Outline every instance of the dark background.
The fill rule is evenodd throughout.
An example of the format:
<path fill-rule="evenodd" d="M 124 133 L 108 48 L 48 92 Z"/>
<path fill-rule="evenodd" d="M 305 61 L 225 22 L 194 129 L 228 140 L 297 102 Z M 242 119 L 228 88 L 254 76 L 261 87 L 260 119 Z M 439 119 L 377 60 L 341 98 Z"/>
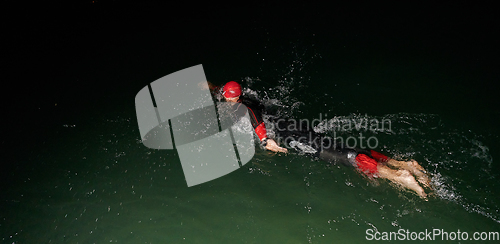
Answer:
<path fill-rule="evenodd" d="M 27 4 L 5 7 L 9 15 L 4 16 L 3 54 L 4 84 L 2 106 L 7 124 L 2 131 L 2 146 L 7 156 L 7 168 L 14 166 L 20 148 L 35 148 L 47 138 L 54 137 L 50 128 L 73 123 L 92 116 L 87 113 L 96 107 L 125 108 L 133 107 L 133 96 L 145 85 L 165 75 L 193 65 L 203 64 L 208 79 L 217 83 L 235 77 L 263 75 L 266 71 L 283 68 L 295 45 L 314 48 L 321 58 L 317 59 L 313 70 L 309 70 L 311 85 L 303 93 L 320 94 L 322 86 L 328 86 L 331 78 L 343 73 L 357 73 L 363 83 L 374 87 L 376 104 L 359 104 L 361 113 L 368 112 L 383 114 L 399 112 L 420 113 L 436 113 L 448 116 L 467 127 L 469 122 L 481 121 L 478 132 L 497 134 L 496 124 L 499 117 L 497 86 L 499 75 L 498 19 L 495 14 L 494 7 L 469 1 L 453 1 L 436 3 L 365 2 L 322 4 L 251 4 L 247 3 L 221 4 L 214 3 L 160 4 L 119 1 L 81 1 L 71 4 L 40 3 L 36 5 Z M 407 70 L 398 66 L 401 59 L 421 65 L 421 69 Z M 377 63 L 394 60 L 394 71 L 377 68 Z M 271 83 L 277 77 L 265 77 Z M 339 84 L 340 88 L 352 84 Z M 357 94 L 365 97 L 374 94 Z M 429 73 L 438 75 L 429 78 Z"/>
<path fill-rule="evenodd" d="M 232 240 L 279 238 L 304 238 L 325 233 L 334 240 L 363 240 L 364 223 L 385 229 L 410 226 L 412 231 L 433 227 L 446 230 L 485 231 L 497 229 L 498 213 L 499 102 L 497 85 L 499 80 L 498 11 L 494 6 L 470 1 L 423 2 L 373 1 L 316 4 L 274 3 L 145 3 L 126 1 L 77 1 L 70 4 L 39 2 L 3 3 L 2 8 L 2 110 L 0 186 L 0 220 L 2 240 L 25 242 L 44 240 L 59 242 L 105 242 L 114 239 L 133 242 L 165 242 L 185 237 L 217 243 L 238 228 L 246 232 L 234 235 Z M 321 113 L 344 118 L 366 114 L 368 118 L 391 117 L 396 134 L 378 134 L 382 153 L 412 157 L 437 176 L 441 191 L 428 202 L 418 201 L 418 197 L 395 190 L 390 184 L 371 185 L 354 171 L 329 166 L 295 154 L 277 157 L 260 150 L 246 169 L 199 187 L 185 187 L 181 165 L 175 153 L 148 149 L 141 145 L 135 115 L 134 98 L 138 91 L 159 77 L 202 63 L 207 79 L 218 85 L 247 77 L 257 78 L 251 89 L 255 91 L 277 91 L 281 88 L 292 90 L 287 98 L 271 94 L 285 105 L 298 101 L 303 103 L 294 115 L 300 118 L 315 119 Z M 208 224 L 204 228 L 194 222 L 177 225 L 183 217 Z M 272 170 L 272 178 L 253 170 Z M 159 224 L 145 223 L 152 216 Z M 144 227 L 136 227 L 140 219 Z"/>

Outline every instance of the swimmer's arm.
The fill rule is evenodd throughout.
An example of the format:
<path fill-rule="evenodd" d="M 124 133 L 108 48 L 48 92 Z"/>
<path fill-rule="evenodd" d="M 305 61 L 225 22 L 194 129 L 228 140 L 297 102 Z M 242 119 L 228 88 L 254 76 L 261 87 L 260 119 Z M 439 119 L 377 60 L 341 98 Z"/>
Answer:
<path fill-rule="evenodd" d="M 205 82 L 207 83 L 203 82 L 205 87 L 204 90 L 208 89 L 213 97 L 218 101 L 220 101 L 224 98 L 222 98 L 221 89 L 220 87 L 215 85 L 208 81 Z"/>
<path fill-rule="evenodd" d="M 216 86 L 210 82 L 208 81 L 207 80 L 208 88 L 212 91 L 218 88 L 218 86 Z"/>

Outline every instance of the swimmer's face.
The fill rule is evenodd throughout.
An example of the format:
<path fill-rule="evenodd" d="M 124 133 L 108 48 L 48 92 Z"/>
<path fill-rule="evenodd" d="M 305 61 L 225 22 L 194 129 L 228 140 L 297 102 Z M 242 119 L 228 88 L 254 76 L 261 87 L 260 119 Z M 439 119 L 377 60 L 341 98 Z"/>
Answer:
<path fill-rule="evenodd" d="M 228 102 L 238 102 L 239 98 L 239 95 L 238 97 L 230 98 L 228 98 L 224 97 L 227 103 Z"/>

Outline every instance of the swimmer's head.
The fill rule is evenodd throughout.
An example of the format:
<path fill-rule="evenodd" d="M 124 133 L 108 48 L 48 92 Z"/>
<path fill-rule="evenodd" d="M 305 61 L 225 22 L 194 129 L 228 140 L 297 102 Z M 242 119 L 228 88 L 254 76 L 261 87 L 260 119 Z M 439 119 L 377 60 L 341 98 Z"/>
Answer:
<path fill-rule="evenodd" d="M 223 95 L 226 100 L 234 100 L 238 98 L 242 93 L 241 85 L 234 81 L 229 81 L 231 82 L 226 83 L 223 88 Z"/>

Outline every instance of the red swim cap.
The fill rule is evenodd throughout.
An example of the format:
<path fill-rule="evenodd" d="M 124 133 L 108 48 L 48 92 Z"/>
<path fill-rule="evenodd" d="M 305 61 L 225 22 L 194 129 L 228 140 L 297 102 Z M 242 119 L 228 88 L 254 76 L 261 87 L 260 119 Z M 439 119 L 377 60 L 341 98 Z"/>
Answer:
<path fill-rule="evenodd" d="M 225 98 L 232 98 L 240 96 L 242 94 L 241 85 L 234 81 L 229 81 L 231 82 L 226 83 L 224 87 L 223 88 L 223 94 Z"/>

